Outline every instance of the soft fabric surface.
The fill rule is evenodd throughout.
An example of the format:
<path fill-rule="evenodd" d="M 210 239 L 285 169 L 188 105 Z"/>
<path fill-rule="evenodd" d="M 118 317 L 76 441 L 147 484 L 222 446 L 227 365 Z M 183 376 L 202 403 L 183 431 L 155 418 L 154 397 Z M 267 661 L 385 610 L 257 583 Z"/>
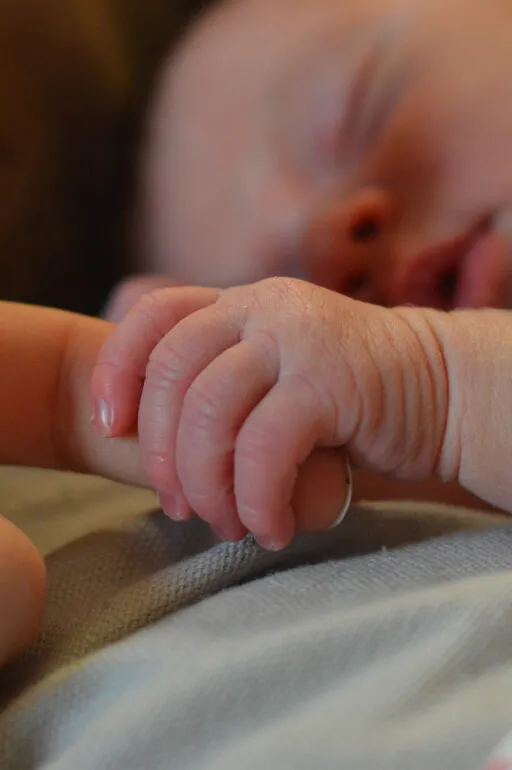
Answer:
<path fill-rule="evenodd" d="M 44 631 L 31 652 L 1 673 L 0 760 L 1 770 L 39 768 L 225 770 L 342 768 L 479 770 L 496 745 L 512 727 L 512 527 L 502 518 L 441 507 L 376 505 L 354 509 L 339 530 L 301 541 L 283 555 L 266 555 L 249 539 L 238 545 L 219 544 L 200 522 L 174 526 L 157 511 L 151 494 L 98 480 L 34 471 L 1 469 L 0 480 L 3 508 L 46 551 L 50 578 L 50 602 Z"/>

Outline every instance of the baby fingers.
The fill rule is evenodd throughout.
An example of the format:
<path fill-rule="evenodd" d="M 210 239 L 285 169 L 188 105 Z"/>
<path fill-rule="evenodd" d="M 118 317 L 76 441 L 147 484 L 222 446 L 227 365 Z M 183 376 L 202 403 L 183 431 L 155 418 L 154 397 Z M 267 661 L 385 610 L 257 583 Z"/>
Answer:
<path fill-rule="evenodd" d="M 101 351 L 94 371 L 91 385 L 94 421 L 98 430 L 106 436 L 117 436 L 129 431 L 136 426 L 138 409 L 144 381 L 146 366 L 151 353 L 160 340 L 184 318 L 199 309 L 214 303 L 219 295 L 215 289 L 190 287 L 157 290 L 142 297 L 114 330 Z"/>
<path fill-rule="evenodd" d="M 260 544 L 269 549 L 279 549 L 285 547 L 292 539 L 296 529 L 295 513 L 292 508 L 292 499 L 300 470 L 316 445 L 324 442 L 330 431 L 325 408 L 315 391 L 302 378 L 286 377 L 281 378 L 256 407 L 245 421 L 237 437 L 234 461 L 234 489 L 238 515 L 243 525 L 252 532 Z"/>

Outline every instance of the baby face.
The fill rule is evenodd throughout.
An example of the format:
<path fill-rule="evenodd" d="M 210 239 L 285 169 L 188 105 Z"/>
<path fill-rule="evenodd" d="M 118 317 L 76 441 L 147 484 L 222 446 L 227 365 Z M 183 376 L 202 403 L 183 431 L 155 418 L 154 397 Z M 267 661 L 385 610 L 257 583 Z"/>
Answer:
<path fill-rule="evenodd" d="M 149 129 L 142 176 L 139 231 L 144 248 L 144 268 L 188 282 L 219 285 L 244 283 L 272 275 L 296 276 L 367 301 L 388 304 L 412 303 L 448 309 L 458 306 L 510 306 L 512 292 L 512 8 L 506 0 L 296 0 L 239 0 L 227 3 L 201 23 L 163 72 Z"/>

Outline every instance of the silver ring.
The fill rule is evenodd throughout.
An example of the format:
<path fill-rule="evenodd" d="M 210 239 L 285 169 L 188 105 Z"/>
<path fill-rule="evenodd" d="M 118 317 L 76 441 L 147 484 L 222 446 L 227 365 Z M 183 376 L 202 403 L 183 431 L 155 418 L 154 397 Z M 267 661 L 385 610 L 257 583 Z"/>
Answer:
<path fill-rule="evenodd" d="M 342 506 L 335 520 L 329 528 L 330 530 L 340 525 L 344 519 L 352 503 L 353 489 L 353 477 L 350 462 L 346 454 L 344 454 L 346 476 L 347 488 L 346 496 Z"/>

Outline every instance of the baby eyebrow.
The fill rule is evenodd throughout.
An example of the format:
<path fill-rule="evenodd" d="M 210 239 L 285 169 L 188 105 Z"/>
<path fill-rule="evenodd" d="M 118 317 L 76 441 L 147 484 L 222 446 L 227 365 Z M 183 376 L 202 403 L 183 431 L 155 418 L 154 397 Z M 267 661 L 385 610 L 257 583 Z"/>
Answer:
<path fill-rule="evenodd" d="M 362 138 L 365 133 L 364 128 L 364 116 L 368 102 L 368 95 L 375 79 L 382 56 L 376 45 L 372 45 L 362 56 L 355 67 L 347 93 L 340 130 L 343 138 L 344 150 L 356 155 L 361 150 Z"/>
<path fill-rule="evenodd" d="M 392 50 L 396 42 L 396 35 L 388 34 L 375 41 L 365 50 L 354 70 L 353 80 L 349 88 L 341 127 L 345 152 L 352 161 L 363 156 L 369 149 L 377 143 L 389 122 L 398 104 L 404 97 L 413 76 L 412 67 L 401 66 L 392 59 Z"/>

